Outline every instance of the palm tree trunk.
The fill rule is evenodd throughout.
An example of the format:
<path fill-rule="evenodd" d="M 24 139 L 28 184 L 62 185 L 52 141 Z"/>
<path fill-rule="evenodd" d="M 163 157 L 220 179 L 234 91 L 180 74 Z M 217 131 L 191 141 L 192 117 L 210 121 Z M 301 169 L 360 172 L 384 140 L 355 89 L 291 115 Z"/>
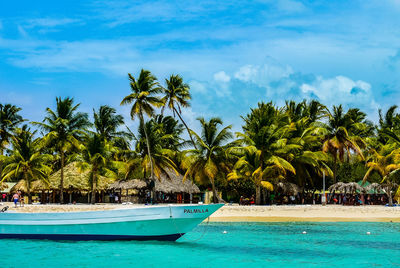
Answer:
<path fill-rule="evenodd" d="M 94 204 L 96 203 L 96 199 L 97 183 L 97 170 L 93 170 L 92 187 L 92 194 L 91 203 Z"/>
<path fill-rule="evenodd" d="M 146 139 L 147 150 L 149 158 L 151 171 L 151 175 L 150 179 L 154 181 L 155 184 L 155 182 L 154 169 L 151 155 L 150 146 L 147 131 L 144 122 L 143 114 L 141 113 L 138 115 L 140 116 L 141 124 L 142 124 Z M 152 198 L 153 200 L 155 197 L 155 188 L 154 186 L 152 190 L 151 188 Z"/>
<path fill-rule="evenodd" d="M 212 185 L 213 199 L 213 203 L 219 203 L 219 198 L 218 198 L 216 189 L 215 184 L 214 178 L 210 178 L 211 183 Z"/>
<path fill-rule="evenodd" d="M 64 179 L 64 168 L 65 156 L 63 150 L 61 150 L 61 164 L 60 185 L 60 203 L 63 204 L 64 202 L 64 197 L 63 199 L 64 191 L 63 183 Z"/>
<path fill-rule="evenodd" d="M 389 186 L 385 189 L 387 189 L 386 191 L 387 197 L 388 195 L 388 200 L 389 206 L 393 206 L 393 202 L 391 190 L 392 190 L 391 188 L 393 187 Z"/>
<path fill-rule="evenodd" d="M 194 141 L 190 132 L 190 130 L 185 122 L 178 111 L 177 111 L 175 107 L 174 108 L 174 109 L 180 119 L 186 128 L 192 143 L 195 149 L 197 149 L 196 145 Z"/>
<path fill-rule="evenodd" d="M 0 181 L 2 178 L 3 165 L 3 161 L 0 161 Z M 0 149 L 0 156 L 3 156 L 4 150 L 2 149 Z"/>
<path fill-rule="evenodd" d="M 24 178 L 26 183 L 27 189 L 28 200 L 28 204 L 32 204 L 31 192 L 30 187 L 31 189 L 30 180 L 29 178 L 28 180 L 27 171 L 24 171 Z"/>
<path fill-rule="evenodd" d="M 337 159 L 335 155 L 334 160 L 334 165 L 333 176 L 333 180 L 335 184 L 337 182 L 336 178 L 337 172 Z"/>
<path fill-rule="evenodd" d="M 261 203 L 261 187 L 262 186 L 258 185 L 256 187 L 256 201 L 255 199 L 256 205 L 260 205 Z"/>

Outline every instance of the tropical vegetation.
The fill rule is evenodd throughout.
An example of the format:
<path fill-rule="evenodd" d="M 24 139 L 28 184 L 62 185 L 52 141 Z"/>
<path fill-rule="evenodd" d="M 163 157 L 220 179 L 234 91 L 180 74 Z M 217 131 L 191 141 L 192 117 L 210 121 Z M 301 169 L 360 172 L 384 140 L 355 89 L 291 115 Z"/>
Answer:
<path fill-rule="evenodd" d="M 180 75 L 172 74 L 161 83 L 150 71 L 142 69 L 138 75 L 128 74 L 127 86 L 120 105 L 129 107 L 130 118 L 124 118 L 115 107 L 104 105 L 93 109 L 93 118 L 80 110 L 80 103 L 69 97 L 56 97 L 55 108 L 46 108 L 42 121 L 20 126 L 25 120 L 21 115 L 22 109 L 12 104 L 0 104 L 0 171 L 1 181 L 26 181 L 29 203 L 31 199 L 31 184 L 37 180 L 46 184 L 50 175 L 60 169 L 59 202 L 64 203 L 64 167 L 74 161 L 81 172 L 88 172 L 92 203 L 96 202 L 99 178 L 109 181 L 135 179 L 145 180 L 155 199 L 154 182 L 161 179 L 162 175 L 181 174 L 184 180 L 191 180 L 205 190 L 212 192 L 213 202 L 236 201 L 242 196 L 254 195 L 256 204 L 268 203 L 270 197 L 281 191 L 283 185 L 296 185 L 304 193 L 313 193 L 322 189 L 322 177 L 326 177 L 328 186 L 337 182 L 348 182 L 377 183 L 381 186 L 391 206 L 400 180 L 400 115 L 397 111 L 397 106 L 392 106 L 385 112 L 380 110 L 377 125 L 370 121 L 365 113 L 354 107 L 346 108 L 341 105 L 328 107 L 316 100 L 288 101 L 280 107 L 271 102 L 260 102 L 241 117 L 242 126 L 241 131 L 233 133 L 231 125 L 226 125 L 221 118 L 197 118 L 197 124 L 190 124 L 185 112 L 191 105 L 190 87 Z"/>

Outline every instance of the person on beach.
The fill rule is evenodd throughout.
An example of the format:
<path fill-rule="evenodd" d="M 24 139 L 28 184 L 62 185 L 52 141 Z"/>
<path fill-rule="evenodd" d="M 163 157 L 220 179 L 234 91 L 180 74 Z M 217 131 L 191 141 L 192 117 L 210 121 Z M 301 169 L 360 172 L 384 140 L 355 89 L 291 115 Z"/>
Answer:
<path fill-rule="evenodd" d="M 2 201 L 5 202 L 7 201 L 6 198 L 7 195 L 4 193 L 2 195 Z"/>
<path fill-rule="evenodd" d="M 19 199 L 20 207 L 24 207 L 24 197 L 21 192 L 19 195 L 20 198 Z"/>
<path fill-rule="evenodd" d="M 17 206 L 17 204 L 19 200 L 19 194 L 17 193 L 16 192 L 13 196 L 13 201 L 15 205 L 16 208 Z"/>

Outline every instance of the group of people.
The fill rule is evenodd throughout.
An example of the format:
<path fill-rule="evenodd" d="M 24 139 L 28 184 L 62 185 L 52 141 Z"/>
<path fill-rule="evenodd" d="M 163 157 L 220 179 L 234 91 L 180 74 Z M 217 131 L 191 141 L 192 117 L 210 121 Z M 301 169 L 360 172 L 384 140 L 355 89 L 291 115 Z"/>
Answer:
<path fill-rule="evenodd" d="M 13 197 L 13 201 L 16 208 L 17 207 L 17 203 L 18 205 L 18 202 L 21 207 L 24 206 L 24 196 L 23 196 L 21 191 L 17 191 L 19 192 L 14 193 Z"/>

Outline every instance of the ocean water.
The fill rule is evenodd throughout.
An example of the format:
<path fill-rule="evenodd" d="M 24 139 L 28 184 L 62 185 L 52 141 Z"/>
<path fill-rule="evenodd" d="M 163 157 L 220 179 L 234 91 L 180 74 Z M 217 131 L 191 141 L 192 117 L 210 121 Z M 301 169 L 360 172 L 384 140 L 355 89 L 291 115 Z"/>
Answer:
<path fill-rule="evenodd" d="M 188 267 L 315 267 L 319 266 L 352 267 L 391 267 L 400 266 L 400 223 L 308 223 L 216 223 L 202 224 L 176 242 L 164 242 L 148 241 L 144 242 L 126 241 L 118 241 L 106 242 L 100 241 L 78 242 L 27 240 L 0 240 L 0 267 L 7 267 Z"/>

